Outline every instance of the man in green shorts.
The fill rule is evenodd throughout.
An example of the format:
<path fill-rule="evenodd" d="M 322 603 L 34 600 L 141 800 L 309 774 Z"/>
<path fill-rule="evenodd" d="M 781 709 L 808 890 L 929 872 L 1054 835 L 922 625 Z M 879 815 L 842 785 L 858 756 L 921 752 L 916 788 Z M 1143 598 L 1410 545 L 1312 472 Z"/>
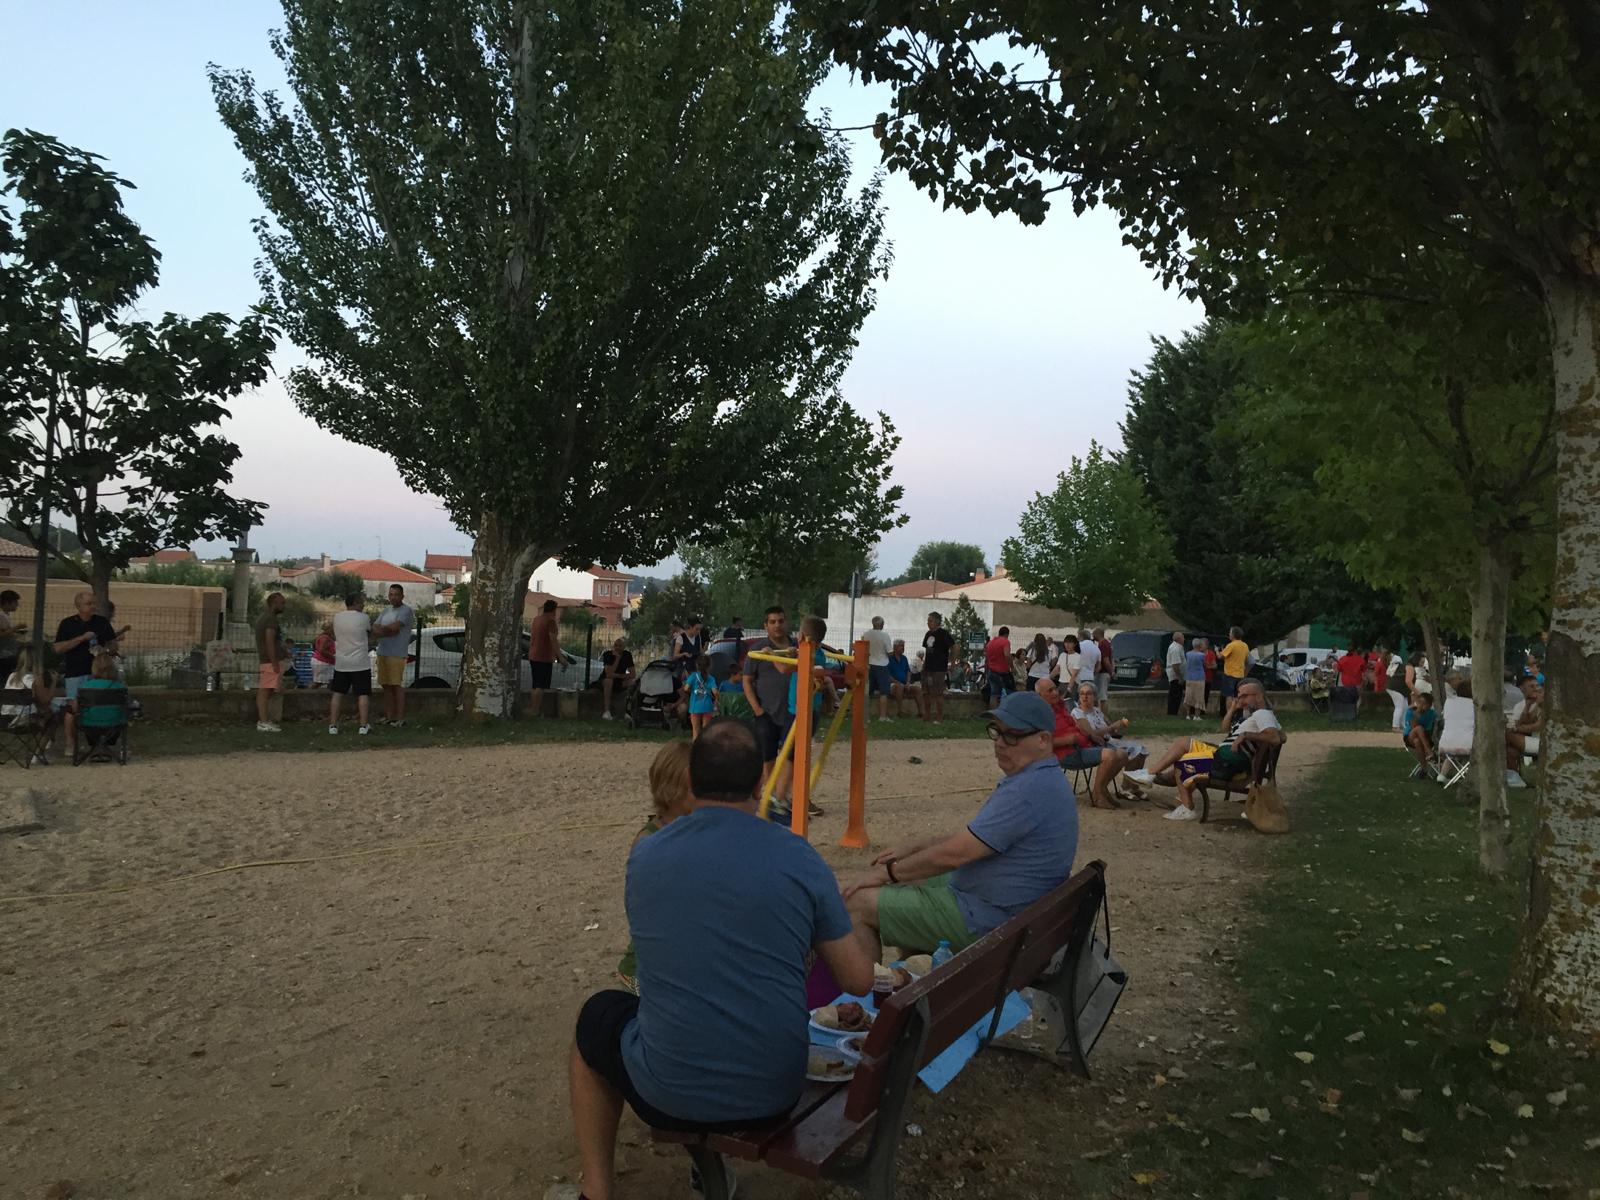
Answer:
<path fill-rule="evenodd" d="M 1050 706 L 1034 692 L 1008 694 L 998 707 L 988 712 L 988 731 L 1003 777 L 970 823 L 956 833 L 928 838 L 891 849 L 876 858 L 870 870 L 841 888 L 855 933 L 876 962 L 883 943 L 899 947 L 905 952 L 932 952 L 943 939 L 958 951 L 1056 888 L 1070 876 L 1078 838 L 1077 806 L 1066 776 L 1057 765 L 1053 745 L 1055 722 Z"/>

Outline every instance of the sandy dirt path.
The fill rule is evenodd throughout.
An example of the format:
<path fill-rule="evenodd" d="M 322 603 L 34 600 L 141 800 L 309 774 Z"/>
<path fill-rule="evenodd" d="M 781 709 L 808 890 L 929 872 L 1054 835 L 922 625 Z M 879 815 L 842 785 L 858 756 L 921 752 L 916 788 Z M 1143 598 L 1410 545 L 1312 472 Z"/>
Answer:
<path fill-rule="evenodd" d="M 303 864 L 257 867 L 117 893 L 0 908 L 0 1195 L 33 1200 L 64 1179 L 78 1199 L 533 1196 L 573 1169 L 565 1106 L 564 1062 L 574 1015 L 584 996 L 608 983 L 626 938 L 621 896 L 626 851 L 646 809 L 644 773 L 654 746 L 540 745 L 335 755 L 240 755 L 6 775 L 0 784 L 42 789 L 47 830 L 0 840 L 0 897 L 91 890 L 165 879 L 228 864 L 351 855 Z M 925 1196 L 991 1194 L 965 1180 L 977 1168 L 1005 1195 L 1049 1195 L 1046 1152 L 1075 1110 L 1112 1113 L 1107 1094 L 1139 1076 L 1192 1027 L 1180 1007 L 1222 1007 L 1238 895 L 1264 842 L 1243 826 L 1166 823 L 1153 804 L 1110 814 L 1084 809 L 1080 861 L 1108 860 L 1118 952 L 1136 979 L 1096 1057 L 1100 1079 L 1084 1086 L 1046 1064 L 996 1054 L 979 1059 L 944 1096 L 916 1104 L 927 1138 L 908 1142 L 905 1177 Z M 996 775 L 986 741 L 873 743 L 867 824 L 877 846 L 965 821 Z M 627 1196 L 689 1196 L 682 1154 L 656 1153 L 630 1116 L 620 1159 Z M 820 790 L 831 812 L 814 825 L 813 840 L 841 873 L 859 867 L 868 855 L 839 849 L 846 756 L 837 755 Z M 1286 786 L 1338 744 L 1384 741 L 1381 735 L 1297 735 L 1283 761 Z M 743 1193 L 758 1200 L 825 1194 L 768 1171 L 748 1171 Z M 1031 1088 L 1045 1104 L 1016 1105 L 1019 1087 Z"/>

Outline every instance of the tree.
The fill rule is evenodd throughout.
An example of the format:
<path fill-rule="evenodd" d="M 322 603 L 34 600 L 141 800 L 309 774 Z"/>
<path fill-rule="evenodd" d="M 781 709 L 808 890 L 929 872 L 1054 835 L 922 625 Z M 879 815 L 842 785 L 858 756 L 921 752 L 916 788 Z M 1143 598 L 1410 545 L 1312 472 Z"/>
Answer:
<path fill-rule="evenodd" d="M 1169 569 L 1150 593 L 1190 629 L 1221 631 L 1239 624 L 1254 643 L 1271 642 L 1316 616 L 1338 583 L 1340 573 L 1305 541 L 1291 536 L 1278 516 L 1286 497 L 1310 493 L 1308 467 L 1314 458 L 1287 461 L 1259 454 L 1255 448 L 1271 441 L 1239 428 L 1234 419 L 1245 379 L 1234 329 L 1222 321 L 1207 321 L 1175 342 L 1156 337 L 1149 363 L 1133 376 L 1123 431 L 1123 460 L 1138 475 L 1159 521 L 1174 535 Z"/>
<path fill-rule="evenodd" d="M 690 531 L 709 543 L 741 532 L 751 519 L 777 513 L 801 529 L 828 521 L 875 535 L 892 524 L 899 489 L 885 487 L 891 432 L 851 411 L 836 389 L 886 263 L 877 180 L 853 195 L 845 141 L 809 122 L 805 104 L 829 67 L 826 50 L 778 5 L 706 0 L 679 5 L 635 5 L 616 0 L 504 0 L 463 9 L 386 0 L 287 0 L 285 30 L 272 39 L 295 100 L 259 93 L 247 72 L 210 71 L 218 109 L 250 164 L 250 177 L 272 217 L 259 225 L 267 306 L 313 361 L 289 375 L 297 406 L 337 433 L 391 454 L 407 483 L 435 495 L 476 542 L 461 703 L 470 714 L 512 714 L 524 590 L 532 565 L 553 554 L 570 564 L 656 562 Z M 710 464 L 738 464 L 737 487 Z"/>
<path fill-rule="evenodd" d="M 1506 797 L 1501 680 L 1508 620 L 1520 628 L 1541 627 L 1548 613 L 1554 530 L 1553 398 L 1542 326 L 1526 300 L 1513 295 L 1475 296 L 1420 312 L 1370 300 L 1334 309 L 1284 308 L 1257 328 L 1253 341 L 1253 387 L 1240 395 L 1239 428 L 1275 430 L 1263 451 L 1289 466 L 1314 462 L 1316 489 L 1290 495 L 1287 507 L 1302 534 L 1369 584 L 1399 590 L 1413 616 L 1471 632 L 1475 704 L 1474 749 L 1480 818 L 1480 867 L 1498 876 L 1510 870 L 1510 816 Z M 1443 679 L 1435 629 L 1429 632 L 1435 679 Z"/>
<path fill-rule="evenodd" d="M 352 572 L 335 569 L 329 569 L 312 573 L 307 590 L 313 595 L 321 598 L 342 599 L 350 594 L 365 594 L 365 584 L 362 577 Z"/>
<path fill-rule="evenodd" d="M 452 611 L 455 617 L 465 621 L 470 611 L 471 581 L 456 584 L 452 594 Z"/>
<path fill-rule="evenodd" d="M 982 548 L 974 544 L 946 541 L 923 542 L 915 552 L 898 582 L 906 582 L 924 579 L 937 579 L 956 584 L 971 581 L 978 570 L 987 572 L 988 568 Z"/>
<path fill-rule="evenodd" d="M 980 645 L 988 639 L 987 627 L 982 622 L 968 596 L 964 592 L 959 595 L 948 624 L 948 629 L 956 644 L 956 656 L 963 660 L 969 655 L 972 641 L 976 638 Z"/>
<path fill-rule="evenodd" d="M 113 574 L 163 546 L 235 536 L 259 521 L 262 505 L 226 493 L 240 449 L 216 431 L 230 400 L 266 378 L 274 334 L 258 314 L 237 322 L 218 312 L 191 319 L 168 313 L 153 321 L 130 317 L 138 296 L 158 281 L 158 253 L 123 208 L 121 190 L 131 184 L 99 166 L 100 158 L 33 131 L 9 130 L 0 141 L 1 194 L 21 206 L 16 215 L 0 205 L 0 416 L 7 468 L 0 476 L 0 509 L 6 522 L 89 584 L 103 612 Z M 64 553 L 53 535 L 47 548 L 40 534 L 45 513 L 66 513 L 82 555 Z"/>
<path fill-rule="evenodd" d="M 709 605 L 709 598 L 701 581 L 688 571 L 681 571 L 660 588 L 647 584 L 638 607 L 628 625 L 629 637 L 635 644 L 667 638 L 672 622 L 683 623 L 690 619 L 703 616 Z"/>
<path fill-rule="evenodd" d="M 702 584 L 706 599 L 703 616 L 720 624 L 735 614 L 743 616 L 753 625 L 759 623 L 760 615 L 772 604 L 783 604 L 794 616 L 826 612 L 831 592 L 848 591 L 851 573 L 859 573 L 865 582 L 875 568 L 875 551 L 847 531 L 820 531 L 813 537 L 799 538 L 780 527 L 766 531 L 761 521 L 747 533 L 717 545 L 682 545 L 678 550 L 686 572 Z"/>
<path fill-rule="evenodd" d="M 401 569 L 410 571 L 417 574 L 424 574 L 422 568 L 411 562 L 404 562 L 400 564 Z"/>
<path fill-rule="evenodd" d="M 1054 5 L 1012 0 L 977 6 L 809 0 L 803 11 L 832 37 L 841 60 L 894 88 L 894 108 L 877 125 L 887 162 L 957 207 L 1015 211 L 1026 222 L 1044 218 L 1050 191 L 1071 190 L 1075 209 L 1103 202 L 1117 210 L 1126 238 L 1166 280 L 1219 305 L 1248 306 L 1271 294 L 1325 295 L 1358 292 L 1423 304 L 1435 302 L 1436 257 L 1468 258 L 1490 281 L 1485 292 L 1516 287 L 1542 306 L 1548 319 L 1556 417 L 1558 524 L 1546 724 L 1532 892 L 1511 986 L 1522 1011 L 1538 1024 L 1600 1037 L 1600 989 L 1592 986 L 1600 950 L 1600 895 L 1593 887 L 1600 833 L 1600 748 L 1589 734 L 1600 720 L 1600 457 L 1591 438 L 1600 416 L 1600 20 L 1594 0 L 1528 0 L 1527 4 L 1405 4 L 1381 0 L 1287 0 L 1264 6 L 1209 0 L 1104 0 Z M 977 48 L 1002 36 L 1026 64 L 984 63 Z"/>
<path fill-rule="evenodd" d="M 1074 456 L 1049 495 L 1037 493 L 1019 518 L 1019 533 L 1003 543 L 1002 558 L 1028 601 L 1072 611 L 1083 623 L 1101 621 L 1123 613 L 1137 613 L 1170 567 L 1172 542 L 1132 467 L 1108 454 L 1094 441 L 1085 459 Z"/>

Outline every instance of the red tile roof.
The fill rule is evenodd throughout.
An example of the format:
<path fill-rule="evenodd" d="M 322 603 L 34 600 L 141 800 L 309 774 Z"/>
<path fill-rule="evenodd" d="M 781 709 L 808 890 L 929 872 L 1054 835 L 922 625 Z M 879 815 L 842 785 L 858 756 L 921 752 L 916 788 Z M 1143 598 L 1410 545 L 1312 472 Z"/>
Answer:
<path fill-rule="evenodd" d="M 404 568 L 382 559 L 360 559 L 334 563 L 329 569 L 355 574 L 365 582 L 402 583 L 413 583 L 435 585 L 436 581 L 430 577 Z"/>
<path fill-rule="evenodd" d="M 929 598 L 950 594 L 952 599 L 965 586 L 943 582 L 938 580 L 914 580 L 908 582 L 879 589 L 875 594 L 881 596 L 900 598 Z"/>
<path fill-rule="evenodd" d="M 445 571 L 460 571 L 465 569 L 471 560 L 471 555 L 461 555 L 427 552 L 425 556 L 424 569 L 430 571 L 434 570 Z"/>
<path fill-rule="evenodd" d="M 37 558 L 37 552 L 33 547 L 5 539 L 0 539 L 0 558 Z"/>
<path fill-rule="evenodd" d="M 130 562 L 137 565 L 156 564 L 170 564 L 184 562 L 197 561 L 197 557 L 191 550 L 183 549 L 162 549 L 149 556 L 131 558 Z"/>
<path fill-rule="evenodd" d="M 588 568 L 588 573 L 597 578 L 611 580 L 629 580 L 633 577 L 626 573 L 609 569 L 592 566 Z"/>

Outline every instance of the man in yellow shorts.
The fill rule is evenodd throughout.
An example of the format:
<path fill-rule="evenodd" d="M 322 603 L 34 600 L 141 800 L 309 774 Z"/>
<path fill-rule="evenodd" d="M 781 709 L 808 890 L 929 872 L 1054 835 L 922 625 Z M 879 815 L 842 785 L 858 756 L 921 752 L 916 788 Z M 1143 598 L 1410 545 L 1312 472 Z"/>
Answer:
<path fill-rule="evenodd" d="M 388 589 L 389 607 L 379 614 L 373 630 L 379 637 L 377 645 L 377 677 L 383 695 L 384 711 L 381 723 L 395 727 L 404 727 L 405 705 L 404 673 L 412 635 L 416 622 L 415 612 L 404 600 L 404 588 L 397 584 Z"/>

